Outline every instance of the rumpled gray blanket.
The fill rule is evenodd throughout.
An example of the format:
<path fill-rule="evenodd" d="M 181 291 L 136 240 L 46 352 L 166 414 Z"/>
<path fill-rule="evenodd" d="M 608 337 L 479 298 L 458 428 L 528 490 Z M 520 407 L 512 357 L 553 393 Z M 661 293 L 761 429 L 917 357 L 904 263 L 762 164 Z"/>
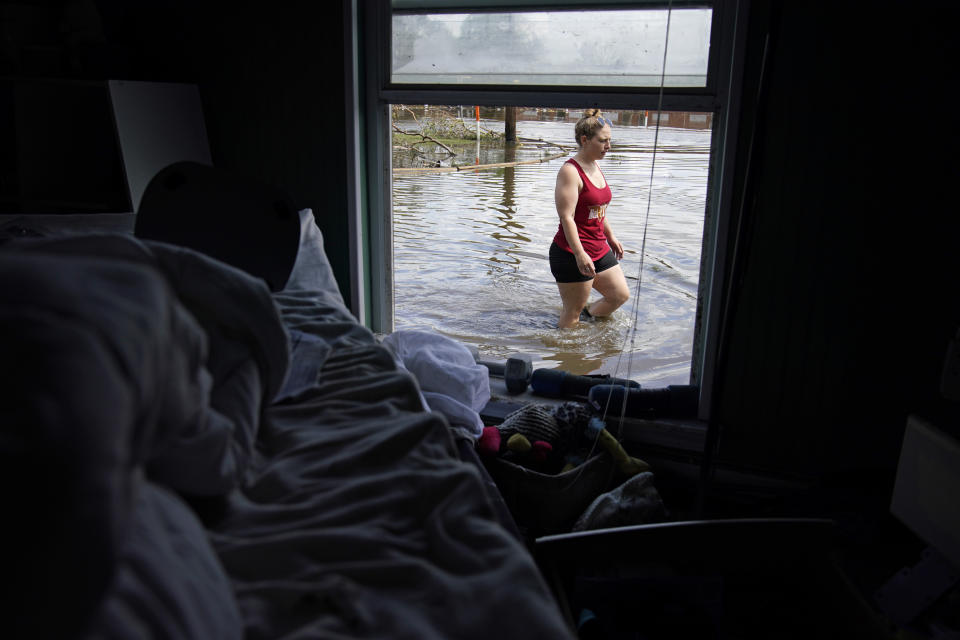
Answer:
<path fill-rule="evenodd" d="M 85 637 L 124 638 L 143 636 L 164 638 L 239 637 L 244 627 L 227 577 L 199 521 L 176 492 L 224 495 L 242 483 L 266 389 L 278 386 L 286 369 L 286 336 L 282 331 L 257 335 L 280 342 L 265 369 L 244 367 L 241 374 L 215 379 L 217 347 L 194 315 L 178 302 L 172 286 L 178 278 L 165 272 L 161 263 L 169 258 L 185 278 L 221 268 L 199 255 L 159 246 L 151 249 L 127 236 L 39 241 L 5 247 L 0 256 L 0 317 L 3 370 L 0 407 L 2 488 L 9 532 L 7 584 L 14 585 L 7 622 L 14 637 L 53 638 Z"/>
<path fill-rule="evenodd" d="M 0 253 L 0 322 L 3 329 L 3 492 L 14 510 L 15 558 L 7 578 L 21 586 L 13 620 L 34 637 L 277 638 L 571 638 L 528 552 L 497 522 L 476 468 L 459 459 L 445 418 L 422 410 L 415 382 L 328 291 L 312 290 L 308 281 L 271 296 L 262 282 L 189 250 L 117 236 L 89 236 L 7 246 Z M 60 616 L 44 615 L 54 601 Z"/>

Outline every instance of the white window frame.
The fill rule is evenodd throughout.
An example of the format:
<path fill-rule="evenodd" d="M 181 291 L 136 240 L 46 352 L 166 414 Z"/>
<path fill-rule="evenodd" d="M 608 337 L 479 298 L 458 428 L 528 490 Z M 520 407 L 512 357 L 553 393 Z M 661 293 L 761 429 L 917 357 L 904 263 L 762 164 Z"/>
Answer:
<path fill-rule="evenodd" d="M 700 386 L 700 419 L 708 419 L 712 402 L 711 390 L 719 343 L 732 204 L 733 167 L 735 160 L 745 25 L 743 21 L 749 0 L 719 0 L 695 2 L 662 2 L 627 0 L 527 0 L 514 3 L 498 0 L 343 0 L 345 19 L 348 148 L 357 152 L 348 158 L 351 267 L 351 307 L 359 319 L 374 332 L 389 333 L 394 329 L 394 301 L 390 127 L 390 104 L 416 104 L 561 107 L 577 109 L 595 105 L 606 110 L 635 109 L 713 113 L 710 167 L 690 383 Z M 709 5 L 713 10 L 707 84 L 702 88 L 664 88 L 661 101 L 660 87 L 568 87 L 393 85 L 390 81 L 392 11 L 453 12 L 621 8 L 684 7 Z"/>

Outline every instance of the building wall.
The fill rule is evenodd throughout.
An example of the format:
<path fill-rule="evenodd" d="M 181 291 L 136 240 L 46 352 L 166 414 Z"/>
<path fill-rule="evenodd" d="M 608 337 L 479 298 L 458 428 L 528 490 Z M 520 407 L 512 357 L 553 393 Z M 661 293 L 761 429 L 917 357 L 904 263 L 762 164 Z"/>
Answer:
<path fill-rule="evenodd" d="M 664 112 L 659 114 L 656 112 L 647 112 L 645 115 L 646 126 L 655 126 L 659 120 L 661 126 L 692 129 L 709 129 L 712 127 L 713 113 L 669 112 Z M 632 117 L 639 124 L 643 124 L 644 120 L 644 114 L 639 114 Z"/>

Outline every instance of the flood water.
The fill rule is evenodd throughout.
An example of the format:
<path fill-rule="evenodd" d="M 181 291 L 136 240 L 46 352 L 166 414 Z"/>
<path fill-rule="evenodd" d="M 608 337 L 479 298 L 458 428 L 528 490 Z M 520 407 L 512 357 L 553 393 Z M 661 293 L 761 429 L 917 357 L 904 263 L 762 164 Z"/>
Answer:
<path fill-rule="evenodd" d="M 524 142 L 516 152 L 516 160 L 551 156 L 561 151 L 565 156 L 545 162 L 512 167 L 440 173 L 395 174 L 393 179 L 395 328 L 434 331 L 478 348 L 483 358 L 501 360 L 519 351 L 532 355 L 535 368 L 559 368 L 576 374 L 609 373 L 653 386 L 689 383 L 707 183 L 711 131 L 661 127 L 650 189 L 655 127 L 614 126 L 611 150 L 600 164 L 614 195 L 606 214 L 626 253 L 621 263 L 631 290 L 631 300 L 609 318 L 562 330 L 555 328 L 562 304 L 546 256 L 559 224 L 553 198 L 556 175 L 561 165 L 574 152 L 573 122 L 518 121 L 517 136 L 564 144 L 566 150 Z M 504 151 L 483 151 L 481 163 L 502 162 Z M 647 217 L 645 258 L 641 275 L 639 259 Z M 490 129 L 502 129 L 502 122 L 482 122 Z"/>

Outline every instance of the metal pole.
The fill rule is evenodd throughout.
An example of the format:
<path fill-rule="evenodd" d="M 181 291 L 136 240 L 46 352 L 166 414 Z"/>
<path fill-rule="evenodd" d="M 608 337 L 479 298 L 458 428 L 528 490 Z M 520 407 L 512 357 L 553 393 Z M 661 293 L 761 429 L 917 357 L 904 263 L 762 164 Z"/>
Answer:
<path fill-rule="evenodd" d="M 479 106 L 475 106 L 476 124 L 476 140 L 477 138 L 475 164 L 479 165 L 480 138 L 480 113 Z"/>

